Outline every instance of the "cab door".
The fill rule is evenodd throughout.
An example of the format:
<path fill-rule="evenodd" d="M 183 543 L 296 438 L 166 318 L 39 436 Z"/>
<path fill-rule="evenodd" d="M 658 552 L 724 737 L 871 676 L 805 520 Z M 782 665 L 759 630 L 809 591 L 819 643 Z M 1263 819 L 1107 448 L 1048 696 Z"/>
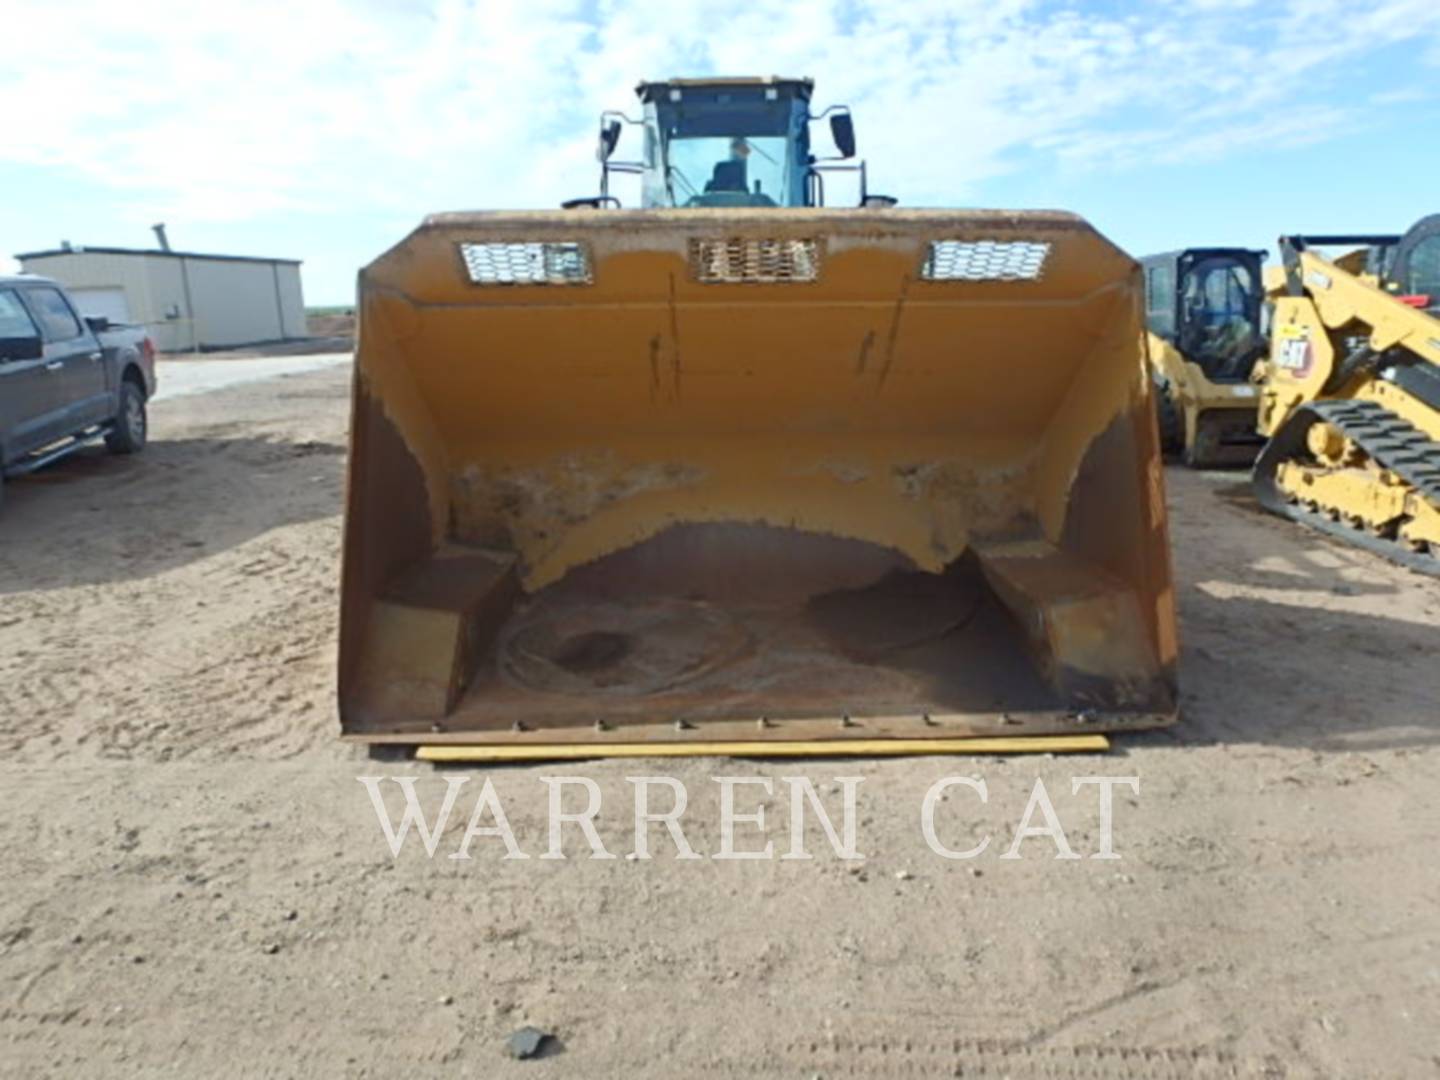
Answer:
<path fill-rule="evenodd" d="M 45 340 L 46 370 L 56 376 L 65 417 L 66 434 L 73 434 L 108 419 L 114 410 L 101 347 L 99 343 L 59 289 L 49 285 L 26 286 L 22 291 L 33 316 L 41 328 Z"/>
<path fill-rule="evenodd" d="M 15 359 L 0 356 L 0 459 L 6 465 L 64 435 L 63 403 L 55 373 L 46 369 L 46 357 Z M 0 288 L 0 339 L 18 341 L 28 338 L 43 338 L 41 331 L 14 288 Z"/>

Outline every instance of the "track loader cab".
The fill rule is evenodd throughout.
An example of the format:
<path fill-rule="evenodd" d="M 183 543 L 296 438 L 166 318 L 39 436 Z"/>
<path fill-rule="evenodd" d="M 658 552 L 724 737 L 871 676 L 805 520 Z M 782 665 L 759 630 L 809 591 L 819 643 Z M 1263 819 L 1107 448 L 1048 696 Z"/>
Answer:
<path fill-rule="evenodd" d="M 1440 311 L 1440 214 L 1428 216 L 1415 224 L 1389 250 L 1389 256 L 1380 278 L 1386 291 L 1406 297 L 1412 305 L 1435 313 Z"/>
<path fill-rule="evenodd" d="M 1144 258 L 1149 353 L 1162 441 L 1165 449 L 1182 453 L 1187 464 L 1198 467 L 1249 464 L 1261 443 L 1254 426 L 1258 393 L 1250 378 L 1255 365 L 1265 355 L 1264 296 L 1261 267 L 1265 252 L 1239 248 L 1192 248 Z"/>
<path fill-rule="evenodd" d="M 866 192 L 848 111 L 811 112 L 808 79 L 723 79 L 640 84 L 641 115 L 601 117 L 601 193 L 550 211 L 437 214 L 363 270 L 341 608 L 340 699 L 343 731 L 365 741 L 483 744 L 487 749 L 751 747 L 826 747 L 987 735 L 1073 734 L 1164 724 L 1175 718 L 1174 617 L 1161 473 L 1141 342 L 1138 266 L 1076 216 L 1058 212 L 907 210 Z M 845 170 L 860 181 L 859 205 L 826 207 L 826 180 Z"/>

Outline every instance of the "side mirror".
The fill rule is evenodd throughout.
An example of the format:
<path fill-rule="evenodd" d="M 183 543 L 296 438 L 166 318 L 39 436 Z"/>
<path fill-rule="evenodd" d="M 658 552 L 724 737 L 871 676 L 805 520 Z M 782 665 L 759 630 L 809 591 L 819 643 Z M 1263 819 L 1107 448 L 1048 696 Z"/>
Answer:
<path fill-rule="evenodd" d="M 601 125 L 597 155 L 597 159 L 602 162 L 608 161 L 615 149 L 620 137 L 622 129 L 621 121 L 611 120 Z"/>
<path fill-rule="evenodd" d="M 11 361 L 22 361 L 42 358 L 44 354 L 44 347 L 41 338 L 37 336 L 13 337 L 0 338 L 0 360 Z"/>
<path fill-rule="evenodd" d="M 830 125 L 832 138 L 842 157 L 847 158 L 854 157 L 856 150 L 856 143 L 852 117 L 848 112 L 833 113 L 830 119 Z"/>
<path fill-rule="evenodd" d="M 97 334 L 108 331 L 111 325 L 108 317 L 104 316 L 89 315 L 84 317 L 84 320 L 91 332 Z"/>

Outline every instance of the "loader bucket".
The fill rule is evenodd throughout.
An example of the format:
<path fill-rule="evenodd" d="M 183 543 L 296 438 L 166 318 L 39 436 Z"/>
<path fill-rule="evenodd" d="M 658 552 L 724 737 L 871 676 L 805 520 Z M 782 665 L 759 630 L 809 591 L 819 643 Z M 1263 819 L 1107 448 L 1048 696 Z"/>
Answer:
<path fill-rule="evenodd" d="M 344 561 L 339 692 L 344 733 L 367 741 L 550 744 L 801 741 L 1095 732 L 1162 724 L 1175 718 L 1175 631 L 1160 462 L 1143 347 L 1138 267 L 1079 218 L 1060 213 L 689 209 L 436 215 L 362 272 Z"/>

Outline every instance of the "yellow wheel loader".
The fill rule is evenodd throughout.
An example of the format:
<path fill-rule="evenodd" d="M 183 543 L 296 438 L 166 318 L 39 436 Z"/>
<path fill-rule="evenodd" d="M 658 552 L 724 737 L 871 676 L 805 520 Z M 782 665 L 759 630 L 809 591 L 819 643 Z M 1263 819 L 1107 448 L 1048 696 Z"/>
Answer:
<path fill-rule="evenodd" d="M 436 214 L 362 271 L 341 605 L 340 702 L 343 732 L 364 741 L 547 748 L 808 746 L 821 753 L 846 742 L 1092 732 L 1160 725 L 1175 718 L 1175 620 L 1160 463 L 1142 341 L 1142 289 L 1137 265 L 1078 218 L 1061 212 L 906 210 L 867 192 L 847 108 L 812 115 L 810 80 L 767 78 L 642 82 L 639 117 L 601 117 L 601 192 L 552 211 Z M 859 206 L 825 207 L 825 182 L 859 181 Z M 611 179 L 635 175 L 640 206 L 622 206 Z M 822 157 L 811 140 L 825 115 L 835 151 Z M 635 161 L 614 156 L 625 129 L 634 129 Z"/>
<path fill-rule="evenodd" d="M 1263 441 L 1256 431 L 1258 391 L 1250 375 L 1267 350 L 1262 324 L 1264 293 L 1261 265 L 1266 253 L 1239 248 L 1193 248 L 1142 258 L 1146 284 L 1147 341 L 1162 448 L 1166 453 L 1178 453 L 1191 468 L 1251 465 Z"/>
<path fill-rule="evenodd" d="M 1285 287 L 1274 299 L 1271 353 L 1265 368 L 1259 421 L 1270 441 L 1257 460 L 1254 478 L 1258 499 L 1269 509 L 1428 573 L 1440 573 L 1440 214 L 1422 220 L 1403 236 L 1292 236 L 1280 238 Z M 1327 259 L 1317 248 L 1355 248 L 1341 258 Z"/>

